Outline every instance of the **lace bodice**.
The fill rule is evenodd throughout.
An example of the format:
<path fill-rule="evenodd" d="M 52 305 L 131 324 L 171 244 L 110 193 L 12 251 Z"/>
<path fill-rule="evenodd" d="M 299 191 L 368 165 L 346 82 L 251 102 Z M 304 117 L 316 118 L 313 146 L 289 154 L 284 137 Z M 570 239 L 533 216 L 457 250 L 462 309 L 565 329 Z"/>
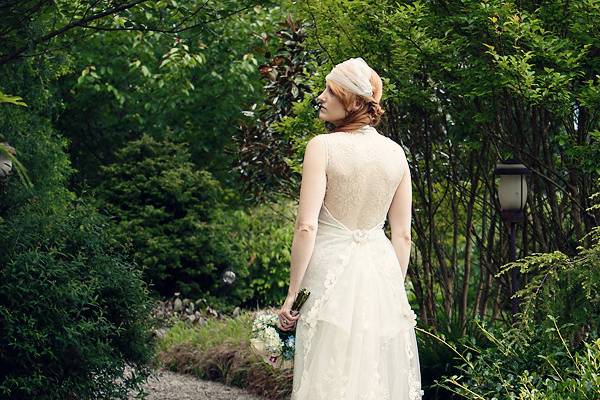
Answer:
<path fill-rule="evenodd" d="M 367 125 L 353 132 L 334 132 L 322 135 L 327 149 L 327 157 L 326 174 L 327 178 L 324 204 L 334 217 L 350 229 L 368 229 L 385 219 L 395 192 L 407 167 L 404 149 L 392 140 L 380 134 L 374 127 Z"/>

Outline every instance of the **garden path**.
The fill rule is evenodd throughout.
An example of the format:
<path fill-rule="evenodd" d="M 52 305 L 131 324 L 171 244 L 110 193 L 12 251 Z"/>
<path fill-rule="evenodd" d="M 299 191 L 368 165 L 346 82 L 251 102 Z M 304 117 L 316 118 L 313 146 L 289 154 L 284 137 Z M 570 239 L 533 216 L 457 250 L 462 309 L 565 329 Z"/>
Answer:
<path fill-rule="evenodd" d="M 218 382 L 203 380 L 197 378 L 190 375 L 181 374 L 161 369 L 155 372 L 148 380 L 144 386 L 145 391 L 150 394 L 145 398 L 148 400 L 265 400 L 250 394 L 241 389 L 228 386 Z M 129 399 L 134 399 L 132 394 Z"/>

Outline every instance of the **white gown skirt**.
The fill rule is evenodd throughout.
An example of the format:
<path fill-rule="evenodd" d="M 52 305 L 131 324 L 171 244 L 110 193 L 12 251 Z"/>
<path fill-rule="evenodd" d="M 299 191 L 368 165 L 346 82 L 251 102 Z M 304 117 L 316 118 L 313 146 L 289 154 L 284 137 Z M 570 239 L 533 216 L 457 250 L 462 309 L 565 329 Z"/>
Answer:
<path fill-rule="evenodd" d="M 296 328 L 292 400 L 416 400 L 422 397 L 419 359 L 415 333 L 416 315 L 410 307 L 404 286 L 404 279 L 393 247 L 383 230 L 384 221 L 369 230 L 351 230 L 335 219 L 323 204 L 320 214 L 314 251 L 300 287 L 306 287 L 311 293 L 303 307 Z"/>

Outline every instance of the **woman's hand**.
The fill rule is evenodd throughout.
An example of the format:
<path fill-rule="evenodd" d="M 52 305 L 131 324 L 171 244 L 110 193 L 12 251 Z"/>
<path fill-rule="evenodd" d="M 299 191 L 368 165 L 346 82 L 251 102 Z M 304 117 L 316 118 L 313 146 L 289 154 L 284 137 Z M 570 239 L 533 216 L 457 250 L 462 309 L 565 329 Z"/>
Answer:
<path fill-rule="evenodd" d="M 295 325 L 297 320 L 301 315 L 295 310 L 292 315 L 291 307 L 295 298 L 287 297 L 285 301 L 278 314 L 279 318 L 279 328 L 283 331 L 288 331 L 293 329 Z"/>

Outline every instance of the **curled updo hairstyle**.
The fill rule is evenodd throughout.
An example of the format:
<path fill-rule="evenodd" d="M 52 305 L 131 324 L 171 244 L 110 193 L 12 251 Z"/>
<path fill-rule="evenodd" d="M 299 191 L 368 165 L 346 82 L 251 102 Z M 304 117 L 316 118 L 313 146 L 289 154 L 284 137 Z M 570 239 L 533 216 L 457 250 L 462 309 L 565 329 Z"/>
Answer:
<path fill-rule="evenodd" d="M 331 131 L 340 131 L 345 132 L 355 130 L 365 125 L 377 126 L 380 122 L 381 116 L 386 112 L 380 105 L 379 101 L 382 95 L 382 81 L 378 74 L 372 69 L 370 80 L 373 90 L 373 96 L 361 96 L 349 91 L 334 81 L 330 80 L 327 81 L 332 92 L 339 100 L 344 107 L 348 114 L 340 123 L 339 125 L 334 127 Z M 351 108 L 356 101 L 358 101 L 358 108 L 352 111 Z"/>

